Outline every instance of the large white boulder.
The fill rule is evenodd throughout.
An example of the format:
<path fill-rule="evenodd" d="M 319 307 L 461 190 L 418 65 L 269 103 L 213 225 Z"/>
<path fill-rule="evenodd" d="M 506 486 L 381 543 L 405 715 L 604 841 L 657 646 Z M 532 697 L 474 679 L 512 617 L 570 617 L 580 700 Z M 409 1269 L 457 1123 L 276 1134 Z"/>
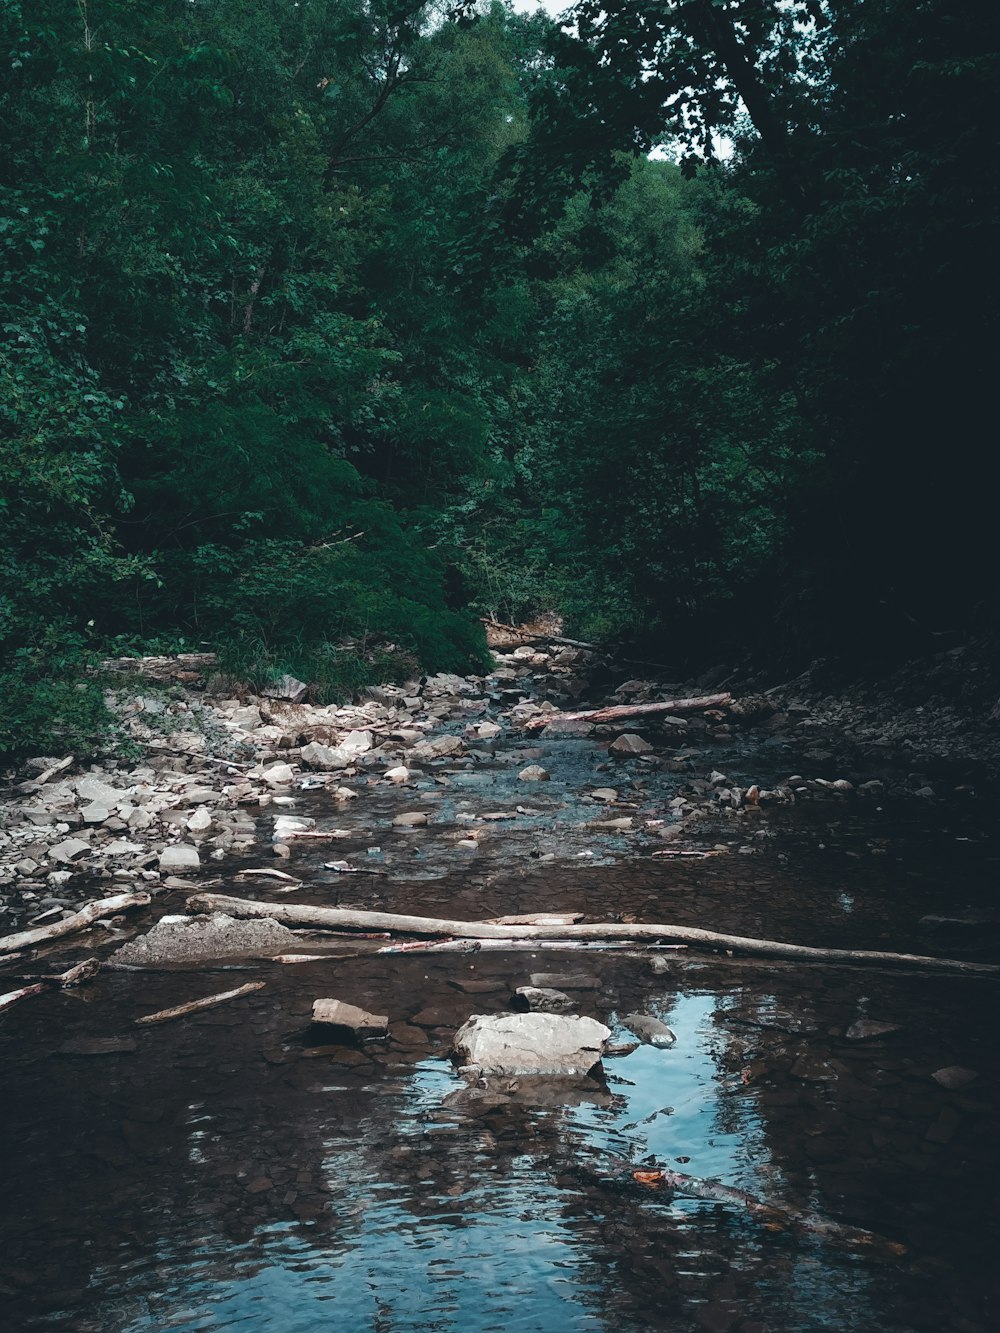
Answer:
<path fill-rule="evenodd" d="M 543 1013 L 472 1016 L 456 1034 L 453 1043 L 453 1055 L 463 1067 L 477 1074 L 571 1077 L 585 1077 L 599 1062 L 611 1030 L 591 1017 Z"/>

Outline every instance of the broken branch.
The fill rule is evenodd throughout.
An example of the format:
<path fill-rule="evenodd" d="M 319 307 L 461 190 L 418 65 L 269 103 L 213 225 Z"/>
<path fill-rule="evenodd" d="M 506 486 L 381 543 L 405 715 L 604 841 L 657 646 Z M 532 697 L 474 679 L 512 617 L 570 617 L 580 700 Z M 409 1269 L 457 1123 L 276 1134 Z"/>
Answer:
<path fill-rule="evenodd" d="M 108 917 L 133 908 L 148 906 L 151 901 L 150 893 L 138 892 L 118 895 L 88 903 L 71 917 L 53 923 L 0 938 L 0 955 L 7 954 L 82 930 L 104 917 Z"/>
<path fill-rule="evenodd" d="M 800 961 L 899 966 L 980 975 L 1000 974 L 1000 966 L 932 957 L 888 952 L 812 947 L 669 924 L 608 923 L 555 926 L 526 925 L 514 926 L 368 911 L 238 899 L 215 893 L 198 893 L 186 901 L 187 912 L 221 912 L 234 917 L 270 918 L 291 927 L 380 930 L 403 934 L 474 939 L 520 939 L 547 943 L 554 940 L 589 941 L 671 941 L 765 957 L 789 958 Z"/>
<path fill-rule="evenodd" d="M 265 982 L 250 982 L 238 988 L 192 1001 L 139 1018 L 135 1020 L 136 1025 L 149 1025 L 164 1022 L 216 1006 L 228 1001 L 264 988 Z"/>
<path fill-rule="evenodd" d="M 701 710 L 723 706 L 731 702 L 732 697 L 728 692 L 712 695 L 655 702 L 612 706 L 591 710 L 572 712 L 554 712 L 540 715 L 527 721 L 524 725 L 525 731 L 541 730 L 555 720 L 566 721 L 580 721 L 594 723 L 614 722 L 639 716 Z"/>

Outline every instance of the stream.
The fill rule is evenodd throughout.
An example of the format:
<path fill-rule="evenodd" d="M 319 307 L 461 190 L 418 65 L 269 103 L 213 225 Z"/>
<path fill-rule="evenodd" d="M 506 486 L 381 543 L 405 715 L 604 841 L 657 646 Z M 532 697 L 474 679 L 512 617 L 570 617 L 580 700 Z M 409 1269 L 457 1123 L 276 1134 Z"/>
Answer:
<path fill-rule="evenodd" d="M 323 960 L 291 966 L 264 961 L 147 971 L 107 971 L 81 991 L 44 994 L 0 1018 L 4 1075 L 0 1273 L 3 1328 L 100 1333 L 250 1333 L 667 1330 L 986 1330 L 1000 1325 L 996 1296 L 997 1091 L 996 980 L 659 952 L 589 949 L 376 954 L 381 941 L 347 942 Z M 991 908 L 999 853 L 982 803 L 841 801 L 774 808 L 753 821 L 706 820 L 689 846 L 719 853 L 702 859 L 656 859 L 642 821 L 663 812 L 682 778 L 662 767 L 607 764 L 606 740 L 546 736 L 505 741 L 475 764 L 437 764 L 403 790 L 378 785 L 342 809 L 323 791 L 301 792 L 294 810 L 346 836 L 296 851 L 290 868 L 306 882 L 295 896 L 233 880 L 239 864 L 225 865 L 222 893 L 474 919 L 539 910 L 579 910 L 589 919 L 666 921 L 801 943 L 997 959 L 998 937 L 988 924 L 930 928 L 919 919 Z M 628 1040 L 621 1018 L 636 1009 L 666 1020 L 678 1041 L 605 1061 L 603 1082 L 528 1090 L 507 1079 L 470 1087 L 446 1058 L 451 1035 L 471 1014 L 504 1012 L 512 990 L 537 973 L 559 974 L 578 1007 Z M 862 1249 L 758 1219 L 731 1204 L 636 1182 L 632 1171 L 662 1165 L 882 1237 L 893 1249 Z M 388 1040 L 341 1046 L 309 1023 L 314 998 L 332 996 L 390 1016 Z M 706 760 L 741 784 L 792 771 L 789 755 L 734 740 Z M 267 987 L 234 1003 L 153 1028 L 134 1028 L 135 1016 L 250 981 Z M 613 785 L 635 812 L 604 808 L 586 798 L 586 786 Z M 861 1019 L 899 1026 L 871 1039 L 846 1036 Z M 394 829 L 395 813 L 428 810 L 427 828 Z M 517 782 L 518 767 L 541 762 L 551 781 Z M 638 832 L 593 826 L 634 812 Z M 357 873 L 323 869 L 335 857 Z M 157 900 L 177 912 L 183 894 Z"/>

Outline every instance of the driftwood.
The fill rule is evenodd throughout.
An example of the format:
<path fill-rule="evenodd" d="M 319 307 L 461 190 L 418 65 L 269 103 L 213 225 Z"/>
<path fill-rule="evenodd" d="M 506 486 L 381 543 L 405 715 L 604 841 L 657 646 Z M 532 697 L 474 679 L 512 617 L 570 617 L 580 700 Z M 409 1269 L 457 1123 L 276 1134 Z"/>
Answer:
<path fill-rule="evenodd" d="M 212 1007 L 264 988 L 265 982 L 250 982 L 238 988 L 192 1001 L 145 1016 L 135 1019 L 136 1025 L 148 1025 L 161 1023 Z"/>
<path fill-rule="evenodd" d="M 88 903 L 71 917 L 40 927 L 20 932 L 0 938 L 0 955 L 8 954 L 82 930 L 104 917 L 109 917 L 129 909 L 148 906 L 151 901 L 150 893 L 138 892 L 117 895 Z"/>
<path fill-rule="evenodd" d="M 0 1011 L 10 1007 L 22 999 L 54 989 L 62 989 L 79 985 L 95 976 L 101 970 L 101 963 L 95 958 L 90 958 L 73 967 L 61 974 L 43 977 L 29 984 L 0 996 Z"/>
<path fill-rule="evenodd" d="M 640 716 L 702 710 L 724 706 L 732 701 L 729 692 L 711 695 L 637 704 L 609 706 L 597 709 L 573 712 L 554 712 L 540 715 L 524 723 L 524 731 L 542 730 L 553 721 L 581 721 L 595 724 L 599 723 L 623 721 Z"/>
<path fill-rule="evenodd" d="M 627 923 L 582 924 L 565 926 L 515 926 L 346 909 L 238 899 L 215 893 L 197 893 L 186 901 L 187 912 L 222 912 L 234 917 L 271 918 L 289 927 L 382 930 L 403 934 L 474 939 L 512 939 L 531 940 L 543 944 L 553 940 L 586 941 L 670 941 L 764 957 L 786 958 L 794 961 L 892 966 L 981 975 L 998 975 L 1000 966 L 925 956 L 888 952 L 811 947 L 669 924 Z"/>
<path fill-rule="evenodd" d="M 37 982 L 0 995 L 0 1012 L 25 998 L 43 993 L 51 988 L 44 982 Z"/>
<path fill-rule="evenodd" d="M 666 1188 L 687 1195 L 736 1207 L 750 1214 L 771 1231 L 787 1231 L 818 1237 L 837 1246 L 851 1250 L 865 1250 L 887 1258 L 897 1258 L 907 1253 L 907 1247 L 866 1230 L 846 1226 L 797 1209 L 784 1202 L 763 1201 L 714 1179 L 706 1179 L 667 1169 L 631 1169 L 631 1175 L 636 1182 L 650 1188 Z"/>

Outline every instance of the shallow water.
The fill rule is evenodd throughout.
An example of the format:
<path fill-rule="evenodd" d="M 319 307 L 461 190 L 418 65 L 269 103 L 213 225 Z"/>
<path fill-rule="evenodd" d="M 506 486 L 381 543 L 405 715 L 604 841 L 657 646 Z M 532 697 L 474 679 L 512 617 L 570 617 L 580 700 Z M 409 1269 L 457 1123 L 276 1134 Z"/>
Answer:
<path fill-rule="evenodd" d="M 91 1333 L 456 1330 L 966 1330 L 994 1328 L 997 1056 L 994 981 L 669 954 L 668 971 L 654 974 L 647 953 L 550 951 L 375 955 L 373 943 L 317 963 L 103 974 L 91 988 L 28 1000 L 0 1018 L 0 1053 L 5 1071 L 0 1276 L 3 1327 Z M 813 806 L 763 817 L 776 838 L 755 839 L 745 823 L 708 823 L 699 845 L 729 844 L 731 853 L 703 861 L 654 861 L 655 834 L 604 835 L 582 826 L 603 813 L 577 801 L 581 783 L 627 786 L 622 774 L 595 771 L 601 755 L 586 742 L 561 742 L 545 751 L 554 781 L 526 794 L 503 761 L 401 794 L 377 788 L 339 812 L 310 795 L 300 807 L 352 832 L 344 843 L 300 853 L 309 889 L 284 901 L 341 902 L 468 917 L 564 907 L 602 918 L 629 915 L 812 943 L 990 956 L 995 942 L 984 930 L 934 938 L 918 918 L 991 902 L 997 862 L 980 812 Z M 605 1080 L 574 1090 L 467 1086 L 445 1058 L 449 1036 L 469 1014 L 504 1011 L 511 989 L 538 971 L 595 974 L 599 989 L 573 991 L 579 1006 L 626 1038 L 619 1017 L 638 1008 L 667 1020 L 677 1044 L 605 1062 Z M 758 1219 L 734 1205 L 635 1183 L 633 1168 L 662 1165 L 906 1246 L 905 1255 Z M 331 1043 L 308 1022 L 314 997 L 338 996 L 390 1016 L 390 1039 L 358 1048 Z M 155 1028 L 134 1028 L 134 1016 L 254 978 L 268 988 L 227 1006 Z M 545 812 L 501 823 L 478 853 L 454 848 L 455 815 L 520 804 Z M 434 793 L 435 824 L 413 835 L 391 830 L 391 815 Z M 87 1057 L 59 1050 L 80 1038 L 135 1035 L 135 1051 Z M 679 778 L 644 773 L 639 795 L 654 817 Z M 851 1042 L 843 1034 L 861 1016 L 902 1025 L 879 1041 Z M 384 876 L 323 874 L 326 857 L 369 858 Z M 977 1071 L 969 1086 L 948 1092 L 930 1074 L 952 1064 Z M 467 981 L 495 982 L 495 990 L 461 991 Z"/>

